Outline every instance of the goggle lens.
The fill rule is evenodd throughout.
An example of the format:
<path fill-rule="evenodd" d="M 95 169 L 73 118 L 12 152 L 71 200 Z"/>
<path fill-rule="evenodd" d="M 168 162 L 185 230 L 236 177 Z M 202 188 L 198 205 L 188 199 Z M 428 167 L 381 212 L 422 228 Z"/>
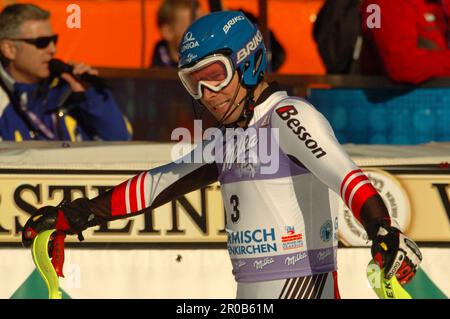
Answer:
<path fill-rule="evenodd" d="M 224 88 L 231 80 L 233 75 L 233 71 L 230 60 L 224 56 L 214 56 L 201 61 L 198 65 L 188 69 L 180 70 L 179 75 L 185 87 L 192 96 L 197 99 L 200 99 L 202 95 L 202 91 L 203 87 L 206 87 L 216 92 L 217 92 Z"/>

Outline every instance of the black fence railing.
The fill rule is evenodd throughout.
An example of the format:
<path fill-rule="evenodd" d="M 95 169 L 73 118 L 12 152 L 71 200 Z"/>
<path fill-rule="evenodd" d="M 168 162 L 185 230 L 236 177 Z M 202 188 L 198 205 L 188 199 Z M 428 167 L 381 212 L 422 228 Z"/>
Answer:
<path fill-rule="evenodd" d="M 446 136 L 446 127 L 450 127 L 450 112 L 447 116 L 446 108 L 450 109 L 450 78 L 433 79 L 417 86 L 391 83 L 388 78 L 353 75 L 290 75 L 268 74 L 267 81 L 276 81 L 287 90 L 289 94 L 312 99 L 314 105 L 326 115 L 343 143 L 381 143 L 412 144 L 433 140 L 437 137 L 446 140 L 450 140 L 450 128 L 447 137 L 440 134 L 441 127 Z M 194 102 L 181 85 L 176 70 L 158 69 L 108 69 L 104 68 L 99 71 L 107 79 L 120 106 L 129 119 L 134 129 L 134 139 L 165 142 L 171 141 L 171 132 L 178 127 L 185 127 L 193 131 L 193 120 L 197 117 L 203 118 L 203 128 L 214 125 L 215 121 Z M 359 126 L 355 125 L 356 132 L 352 128 L 354 122 L 358 124 L 372 117 L 373 137 L 359 133 Z M 391 126 L 385 126 L 385 118 L 390 110 L 399 114 Z M 401 135 L 418 133 L 422 135 L 421 139 L 396 138 L 397 133 Z M 335 102 L 335 96 L 340 99 L 340 105 Z M 404 126 L 398 125 L 401 120 L 405 122 Z M 340 135 L 341 125 L 345 131 Z M 346 91 L 325 89 L 347 89 Z M 384 127 L 383 135 L 378 131 Z M 360 112 L 360 119 L 355 113 Z M 362 127 L 367 133 L 367 126 Z M 415 118 L 412 113 L 418 114 Z M 418 131 L 413 130 L 416 126 Z"/>

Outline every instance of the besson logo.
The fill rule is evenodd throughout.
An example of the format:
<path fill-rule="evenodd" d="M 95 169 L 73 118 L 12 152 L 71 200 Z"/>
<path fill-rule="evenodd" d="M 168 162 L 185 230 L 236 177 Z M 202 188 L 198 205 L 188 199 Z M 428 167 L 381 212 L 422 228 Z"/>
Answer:
<path fill-rule="evenodd" d="M 300 120 L 296 118 L 291 119 L 291 115 L 297 115 L 298 111 L 294 107 L 293 105 L 287 105 L 289 106 L 284 106 L 277 109 L 276 111 L 280 118 L 287 122 L 286 124 L 299 139 L 304 142 L 306 147 L 311 150 L 312 154 L 314 154 L 317 159 L 321 158 L 327 154 L 320 146 L 319 148 L 317 141 L 311 138 L 311 135 L 303 125 L 302 127 Z"/>

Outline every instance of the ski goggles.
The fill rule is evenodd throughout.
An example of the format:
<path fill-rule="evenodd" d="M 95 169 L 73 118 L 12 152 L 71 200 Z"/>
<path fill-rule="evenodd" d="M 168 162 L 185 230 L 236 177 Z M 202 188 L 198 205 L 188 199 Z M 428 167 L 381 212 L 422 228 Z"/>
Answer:
<path fill-rule="evenodd" d="M 200 99 L 202 96 L 202 87 L 206 87 L 212 91 L 218 92 L 228 85 L 232 80 L 234 73 L 234 68 L 231 60 L 227 56 L 221 55 L 212 55 L 202 60 L 190 68 L 181 69 L 178 73 L 182 83 L 191 96 L 195 99 Z"/>

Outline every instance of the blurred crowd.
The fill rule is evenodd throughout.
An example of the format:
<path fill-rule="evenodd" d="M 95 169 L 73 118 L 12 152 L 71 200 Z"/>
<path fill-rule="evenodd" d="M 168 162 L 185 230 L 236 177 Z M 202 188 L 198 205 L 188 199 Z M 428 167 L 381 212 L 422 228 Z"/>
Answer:
<path fill-rule="evenodd" d="M 58 35 L 53 31 L 50 12 L 34 4 L 16 4 L 3 7 L 0 17 L 0 139 L 18 141 L 27 140 L 132 140 L 132 128 L 120 105 L 110 87 L 96 85 L 92 79 L 99 77 L 98 70 L 83 62 L 67 62 L 63 68 L 52 68 L 57 48 Z M 449 26 L 450 0 L 324 0 L 313 26 L 312 35 L 327 74 L 352 74 L 385 76 L 393 82 L 417 85 L 433 78 L 450 76 L 450 30 Z M 160 38 L 152 50 L 149 67 L 177 69 L 178 64 L 178 48 L 185 30 L 194 21 L 207 13 L 198 0 L 161 0 L 156 14 Z M 267 72 L 277 73 L 281 69 L 289 54 L 290 44 L 282 42 L 270 27 L 265 34 L 268 53 Z M 254 24 L 260 24 L 259 17 L 241 8 L 234 8 L 242 11 Z"/>
<path fill-rule="evenodd" d="M 450 76 L 450 31 L 449 27 L 450 1 L 442 0 L 327 0 L 319 13 L 314 28 L 314 36 L 328 73 L 352 73 L 368 75 L 382 75 L 387 76 L 394 82 L 417 84 L 434 77 L 441 77 Z"/>

